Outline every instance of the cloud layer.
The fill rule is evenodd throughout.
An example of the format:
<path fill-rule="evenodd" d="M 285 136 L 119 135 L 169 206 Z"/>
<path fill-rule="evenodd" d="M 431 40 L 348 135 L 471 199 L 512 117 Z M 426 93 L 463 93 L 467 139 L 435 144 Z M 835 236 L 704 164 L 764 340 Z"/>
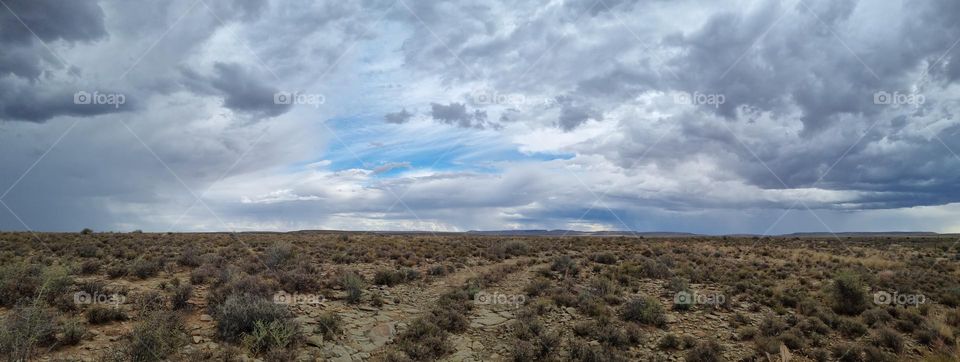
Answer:
<path fill-rule="evenodd" d="M 304 229 L 309 228 L 457 230 L 527 228 L 613 229 L 772 233 L 800 231 L 905 230 L 960 231 L 949 217 L 960 201 L 960 128 L 958 96 L 960 73 L 960 6 L 955 1 L 741 0 L 732 5 L 703 1 L 655 1 L 427 2 L 376 0 L 357 2 L 187 0 L 142 4 L 117 0 L 49 1 L 5 1 L 0 16 L 0 171 L 1 229 L 75 230 L 85 227 L 118 230 Z"/>

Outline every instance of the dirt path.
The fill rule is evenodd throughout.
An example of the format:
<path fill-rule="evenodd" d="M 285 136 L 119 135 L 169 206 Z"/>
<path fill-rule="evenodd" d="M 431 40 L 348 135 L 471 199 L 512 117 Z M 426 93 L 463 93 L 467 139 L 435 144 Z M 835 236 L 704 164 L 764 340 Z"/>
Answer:
<path fill-rule="evenodd" d="M 298 319 L 310 332 L 316 324 L 315 318 L 325 311 L 334 311 L 342 317 L 345 335 L 334 341 L 322 341 L 319 335 L 307 335 L 307 354 L 301 353 L 302 359 L 314 360 L 312 354 L 316 354 L 331 361 L 353 361 L 366 360 L 377 354 L 415 319 L 428 311 L 440 296 L 453 288 L 464 284 L 471 278 L 479 276 L 496 267 L 516 263 L 518 259 L 512 259 L 503 262 L 465 268 L 439 279 L 411 284 L 403 284 L 390 288 L 370 287 L 368 293 L 380 293 L 384 302 L 383 307 L 375 308 L 365 302 L 355 306 L 346 304 L 339 300 L 326 302 L 319 306 L 303 306 L 298 312 Z"/>
<path fill-rule="evenodd" d="M 479 297 L 471 314 L 469 329 L 464 333 L 457 335 L 451 336 L 450 340 L 455 349 L 454 353 L 441 360 L 446 361 L 481 361 L 502 360 L 508 356 L 511 349 L 510 344 L 513 338 L 510 333 L 510 325 L 515 319 L 515 314 L 520 308 L 525 297 L 523 289 L 533 277 L 536 270 L 547 265 L 541 264 L 526 267 L 493 286 L 484 290 L 486 303 L 480 302 Z"/>

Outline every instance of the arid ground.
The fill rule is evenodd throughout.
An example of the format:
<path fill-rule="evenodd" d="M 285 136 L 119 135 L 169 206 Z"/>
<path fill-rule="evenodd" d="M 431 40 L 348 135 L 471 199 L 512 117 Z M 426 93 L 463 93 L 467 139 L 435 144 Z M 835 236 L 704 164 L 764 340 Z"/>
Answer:
<path fill-rule="evenodd" d="M 889 361 L 904 360 L 957 361 L 960 326 L 960 246 L 955 237 L 703 237 L 663 238 L 579 236 L 540 237 L 410 234 L 399 235 L 325 232 L 209 234 L 85 233 L 0 233 L 0 353 L 6 360 L 93 361 L 181 361 L 228 360 L 298 361 L 419 360 L 474 361 L 500 360 L 653 361 Z"/>

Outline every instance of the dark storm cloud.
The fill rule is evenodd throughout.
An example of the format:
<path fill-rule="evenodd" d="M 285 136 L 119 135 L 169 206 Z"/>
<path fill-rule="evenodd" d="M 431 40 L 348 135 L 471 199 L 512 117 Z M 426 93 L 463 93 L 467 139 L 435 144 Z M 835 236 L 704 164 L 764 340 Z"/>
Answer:
<path fill-rule="evenodd" d="M 435 103 L 431 103 L 431 116 L 438 121 L 447 124 L 455 125 L 464 128 L 473 128 L 482 129 L 488 126 L 487 119 L 487 112 L 479 110 L 468 111 L 465 104 L 456 102 L 445 105 Z"/>
<path fill-rule="evenodd" d="M 405 109 L 400 110 L 402 111 L 388 113 L 384 116 L 386 123 L 401 124 L 406 123 L 414 115 Z"/>
<path fill-rule="evenodd" d="M 603 119 L 602 113 L 592 108 L 591 106 L 564 96 L 556 98 L 557 103 L 561 105 L 560 115 L 558 121 L 558 127 L 566 131 L 571 131 L 587 121 L 591 119 L 599 121 Z"/>
<path fill-rule="evenodd" d="M 0 8 L 0 48 L 4 49 L 0 57 L 0 120 L 14 120 L 40 122 L 60 115 L 77 116 L 91 116 L 129 110 L 134 106 L 133 99 L 122 105 L 100 104 L 77 104 L 74 100 L 74 93 L 81 91 L 93 92 L 97 90 L 79 88 L 76 84 L 65 84 L 61 82 L 48 82 L 50 78 L 60 77 L 73 78 L 81 73 L 81 69 L 64 62 L 52 49 L 55 45 L 97 41 L 108 37 L 104 24 L 104 13 L 96 1 L 83 0 L 66 2 L 51 0 L 38 0 L 34 1 L 16 0 L 5 2 L 6 6 Z"/>
<path fill-rule="evenodd" d="M 281 91 L 269 85 L 262 79 L 238 64 L 215 63 L 215 75 L 209 80 L 212 87 L 220 91 L 224 98 L 224 107 L 242 112 L 267 116 L 276 116 L 284 113 L 291 108 L 291 104 L 275 101 L 275 95 Z"/>
<path fill-rule="evenodd" d="M 0 40 L 6 44 L 33 44 L 34 34 L 45 42 L 60 40 L 71 42 L 97 40 L 107 35 L 104 25 L 104 14 L 96 0 L 80 0 L 70 1 L 46 0 L 7 0 L 0 14 Z"/>
<path fill-rule="evenodd" d="M 5 1 L 6 7 L 0 7 L 0 45 L 3 49 L 0 59 L 0 77 L 11 75 L 35 81 L 48 66 L 57 69 L 68 67 L 46 48 L 44 43 L 61 41 L 69 43 L 99 40 L 107 36 L 104 24 L 104 13 L 95 0 L 86 0 L 70 1 L 66 2 L 54 0 L 16 0 Z"/>

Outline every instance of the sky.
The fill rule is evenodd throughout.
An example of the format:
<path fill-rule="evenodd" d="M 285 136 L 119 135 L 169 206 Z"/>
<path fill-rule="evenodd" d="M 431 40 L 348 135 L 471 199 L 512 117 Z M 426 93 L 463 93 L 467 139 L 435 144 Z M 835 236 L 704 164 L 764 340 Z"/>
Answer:
<path fill-rule="evenodd" d="M 953 0 L 910 1 L 890 0 L 549 0 L 517 1 L 79 0 L 0 0 L 0 230 L 228 231 L 325 229 L 458 231 L 516 229 L 555 229 L 777 234 L 796 232 L 893 231 L 960 232 L 960 2 Z"/>

